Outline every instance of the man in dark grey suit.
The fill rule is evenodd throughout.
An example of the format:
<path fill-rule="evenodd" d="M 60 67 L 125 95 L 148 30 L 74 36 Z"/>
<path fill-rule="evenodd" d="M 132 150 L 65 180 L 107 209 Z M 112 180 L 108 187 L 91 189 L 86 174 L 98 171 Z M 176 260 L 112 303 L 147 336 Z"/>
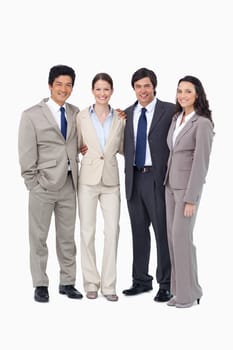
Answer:
<path fill-rule="evenodd" d="M 137 99 L 136 103 L 126 109 L 127 119 L 125 130 L 124 146 L 125 160 L 125 182 L 127 203 L 131 223 L 133 246 L 133 269 L 132 273 L 133 283 L 131 287 L 123 291 L 126 296 L 135 295 L 152 290 L 152 283 L 153 277 L 148 273 L 149 267 L 150 252 L 151 240 L 149 227 L 152 224 L 156 239 L 157 253 L 157 263 L 156 278 L 159 288 L 154 300 L 160 302 L 168 301 L 171 297 L 170 290 L 170 276 L 171 270 L 169 252 L 167 238 L 165 205 L 165 189 L 163 183 L 165 177 L 169 152 L 166 140 L 168 131 L 172 117 L 175 111 L 175 105 L 171 103 L 161 101 L 155 97 L 156 94 L 157 78 L 154 72 L 146 68 L 141 68 L 134 73 L 132 77 L 131 83 L 136 95 Z"/>

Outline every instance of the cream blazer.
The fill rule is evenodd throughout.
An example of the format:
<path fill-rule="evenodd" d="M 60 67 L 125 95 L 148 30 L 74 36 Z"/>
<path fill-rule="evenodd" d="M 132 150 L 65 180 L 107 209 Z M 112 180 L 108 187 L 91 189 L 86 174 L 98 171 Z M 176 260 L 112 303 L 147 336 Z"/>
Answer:
<path fill-rule="evenodd" d="M 125 121 L 117 115 L 115 110 L 114 113 L 113 118 L 108 137 L 105 147 L 104 152 L 101 149 L 97 135 L 89 114 L 89 107 L 78 113 L 77 118 L 78 150 L 83 144 L 87 145 L 88 149 L 87 153 L 82 157 L 79 178 L 79 183 L 89 185 L 96 185 L 102 180 L 103 184 L 109 186 L 114 186 L 119 184 L 119 175 L 118 164 L 116 154 L 118 153 L 123 154 L 123 145 Z"/>

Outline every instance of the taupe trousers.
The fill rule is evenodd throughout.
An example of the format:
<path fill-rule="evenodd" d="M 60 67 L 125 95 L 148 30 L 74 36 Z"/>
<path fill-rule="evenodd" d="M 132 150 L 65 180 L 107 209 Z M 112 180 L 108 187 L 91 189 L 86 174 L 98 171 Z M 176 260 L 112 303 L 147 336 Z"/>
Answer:
<path fill-rule="evenodd" d="M 196 204 L 196 213 L 191 217 L 184 217 L 184 200 L 185 190 L 177 190 L 173 189 L 168 185 L 165 190 L 166 202 L 167 227 L 168 241 L 172 269 L 171 270 L 171 293 L 176 296 L 177 303 L 185 304 L 193 302 L 202 296 L 202 290 L 198 282 L 196 251 L 193 241 L 193 232 L 199 201 Z"/>

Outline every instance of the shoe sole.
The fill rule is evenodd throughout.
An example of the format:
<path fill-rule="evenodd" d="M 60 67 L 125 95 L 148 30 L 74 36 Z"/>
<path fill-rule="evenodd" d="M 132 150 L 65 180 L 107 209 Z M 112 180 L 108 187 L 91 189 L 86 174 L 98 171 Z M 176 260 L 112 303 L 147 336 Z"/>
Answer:
<path fill-rule="evenodd" d="M 82 295 L 78 296 L 71 296 L 67 294 L 67 293 L 63 291 L 59 291 L 60 294 L 65 295 L 69 298 L 74 299 L 81 299 L 84 297 Z"/>
<path fill-rule="evenodd" d="M 122 292 L 125 296 L 134 296 L 144 293 L 150 292 L 152 289 L 148 290 L 142 291 L 141 292 L 133 294 L 130 294 Z"/>
<path fill-rule="evenodd" d="M 47 299 L 42 299 L 35 297 L 34 296 L 34 300 L 38 302 L 43 303 L 49 302 L 49 298 Z"/>

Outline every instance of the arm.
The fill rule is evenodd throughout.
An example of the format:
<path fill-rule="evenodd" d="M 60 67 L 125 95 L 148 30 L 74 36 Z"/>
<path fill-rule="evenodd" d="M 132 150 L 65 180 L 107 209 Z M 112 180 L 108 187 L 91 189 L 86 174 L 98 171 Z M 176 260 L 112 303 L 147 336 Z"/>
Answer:
<path fill-rule="evenodd" d="M 126 120 L 122 120 L 122 125 L 123 123 L 121 130 L 121 137 L 120 141 L 119 154 L 123 155 L 124 153 L 124 135 Z"/>
<path fill-rule="evenodd" d="M 38 158 L 37 141 L 36 133 L 33 125 L 31 120 L 28 115 L 24 112 L 22 116 L 19 128 L 18 142 L 19 160 L 21 168 L 21 174 L 23 177 L 26 185 L 29 190 L 34 187 L 37 183 L 37 176 L 38 172 L 37 167 Z"/>
<path fill-rule="evenodd" d="M 78 140 L 78 153 L 82 153 L 83 141 L 81 129 L 81 127 L 79 114 L 78 112 L 76 119 L 77 136 Z"/>
<path fill-rule="evenodd" d="M 193 159 L 192 167 L 188 184 L 184 198 L 184 202 L 195 204 L 198 200 L 201 193 L 202 187 L 205 181 L 205 178 L 208 170 L 210 154 L 212 145 L 213 135 L 213 129 L 211 124 L 208 119 L 202 118 L 199 123 L 197 127 L 196 136 L 196 144 L 194 152 Z"/>

